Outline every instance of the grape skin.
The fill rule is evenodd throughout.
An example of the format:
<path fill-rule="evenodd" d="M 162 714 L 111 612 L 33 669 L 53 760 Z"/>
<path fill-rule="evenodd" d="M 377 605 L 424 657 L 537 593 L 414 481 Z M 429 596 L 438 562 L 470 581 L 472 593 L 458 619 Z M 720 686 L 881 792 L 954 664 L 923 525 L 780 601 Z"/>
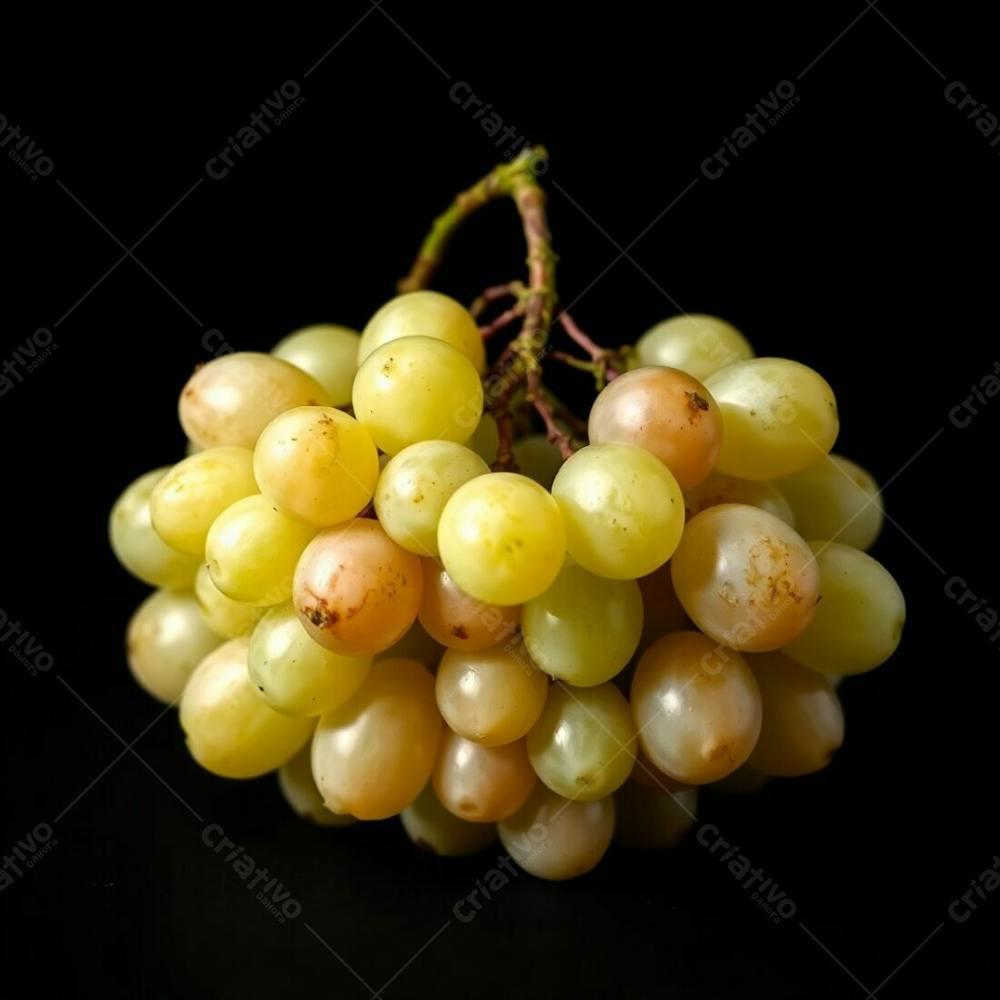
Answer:
<path fill-rule="evenodd" d="M 637 357 L 641 365 L 655 365 L 676 368 L 702 381 L 726 365 L 753 357 L 754 353 L 748 341 L 734 326 L 715 316 L 694 313 L 672 317 L 654 326 L 642 336 L 636 344 Z"/>
<path fill-rule="evenodd" d="M 549 491 L 555 478 L 564 461 L 558 447 L 551 442 L 545 434 L 533 434 L 515 441 L 513 445 L 514 458 L 520 472 Z"/>
<path fill-rule="evenodd" d="M 688 519 L 711 507 L 726 503 L 738 503 L 758 507 L 779 518 L 790 526 L 795 528 L 797 523 L 791 505 L 776 485 L 768 482 L 745 480 L 714 471 L 704 482 L 692 490 L 685 492 L 684 500 Z"/>
<path fill-rule="evenodd" d="M 455 816 L 441 805 L 436 796 L 433 786 L 429 783 L 417 799 L 400 814 L 402 824 L 410 840 L 418 847 L 444 857 L 466 856 L 482 850 L 496 839 L 496 828 L 491 824 L 467 822 Z"/>
<path fill-rule="evenodd" d="M 204 619 L 209 628 L 222 638 L 233 639 L 249 634 L 267 609 L 237 602 L 228 597 L 220 591 L 213 582 L 207 565 L 203 563 L 196 574 L 194 591 L 197 603 Z"/>
<path fill-rule="evenodd" d="M 312 777 L 310 744 L 308 744 L 277 771 L 280 791 L 291 809 L 299 816 L 323 827 L 344 827 L 357 823 L 355 817 L 335 814 L 326 809 L 321 796 Z"/>
<path fill-rule="evenodd" d="M 359 333 L 349 328 L 333 324 L 315 324 L 296 330 L 277 343 L 271 351 L 272 355 L 293 365 L 308 374 L 318 382 L 327 394 L 331 405 L 341 407 L 350 403 L 353 380 L 358 367 L 357 358 L 361 338 Z"/>

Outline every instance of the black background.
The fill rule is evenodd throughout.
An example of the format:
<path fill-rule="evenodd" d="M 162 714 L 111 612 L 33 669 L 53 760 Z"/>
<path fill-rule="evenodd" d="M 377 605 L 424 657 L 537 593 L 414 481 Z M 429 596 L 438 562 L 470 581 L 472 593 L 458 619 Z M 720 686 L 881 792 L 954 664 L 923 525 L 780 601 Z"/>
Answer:
<path fill-rule="evenodd" d="M 40 326 L 52 331 L 57 349 L 0 400 L 3 433 L 0 607 L 51 653 L 56 666 L 36 677 L 0 648 L 3 773 L 0 848 L 6 852 L 39 823 L 51 824 L 56 844 L 0 894 L 6 995 L 249 996 L 322 990 L 339 997 L 452 995 L 881 998 L 987 994 L 995 990 L 998 893 L 961 925 L 946 910 L 1000 849 L 995 813 L 998 650 L 943 590 L 954 574 L 997 607 L 995 473 L 999 399 L 960 430 L 947 416 L 996 361 L 995 267 L 997 151 L 943 95 L 950 80 L 1000 109 L 995 42 L 974 5 L 918 10 L 904 3 L 809 5 L 413 5 L 356 1 L 312 11 L 289 5 L 215 17 L 178 10 L 48 12 L 48 23 L 6 25 L 0 112 L 44 149 L 56 168 L 36 182 L 0 156 L 3 263 L 0 362 Z M 271 779 L 227 784 L 192 765 L 173 716 L 161 712 L 130 680 L 121 651 L 125 621 L 145 591 L 117 568 L 105 542 L 106 511 L 128 480 L 181 454 L 175 397 L 215 328 L 236 348 L 264 349 L 296 326 L 325 319 L 360 327 L 405 270 L 432 214 L 499 158 L 491 138 L 448 95 L 461 79 L 521 134 L 550 147 L 549 190 L 563 301 L 600 342 L 623 343 L 677 310 L 717 312 L 744 329 L 760 353 L 794 356 L 824 372 L 841 399 L 842 451 L 886 481 L 891 519 L 875 551 L 907 593 L 909 620 L 899 654 L 875 673 L 844 684 L 848 740 L 829 771 L 739 800 L 704 795 L 699 811 L 788 891 L 798 913 L 777 927 L 694 839 L 670 856 L 631 856 L 614 849 L 594 874 L 562 886 L 519 877 L 464 925 L 451 912 L 491 865 L 491 854 L 453 862 L 417 853 L 394 822 L 330 833 L 294 820 Z M 484 286 L 520 275 L 523 246 L 510 205 L 487 210 L 461 238 L 437 285 L 467 299 Z M 293 891 L 303 915 L 280 927 L 200 835 L 214 821 Z M 302 106 L 218 182 L 204 166 L 274 90 L 290 79 L 302 87 Z M 714 181 L 698 167 L 781 80 L 793 80 L 800 102 Z M 128 259 L 123 256 L 187 192 Z"/>

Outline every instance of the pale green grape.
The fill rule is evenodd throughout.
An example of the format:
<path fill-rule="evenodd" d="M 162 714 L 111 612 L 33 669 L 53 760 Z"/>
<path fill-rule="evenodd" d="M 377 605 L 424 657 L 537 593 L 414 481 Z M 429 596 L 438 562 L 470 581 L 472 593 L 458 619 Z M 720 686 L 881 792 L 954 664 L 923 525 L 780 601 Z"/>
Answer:
<path fill-rule="evenodd" d="M 470 438 L 482 416 L 484 395 L 479 373 L 466 356 L 447 343 L 427 337 L 405 337 L 377 348 L 360 367 L 353 386 L 353 404 L 356 417 L 368 429 L 379 448 L 392 456 L 418 441 L 442 439 L 462 443 Z"/>
<path fill-rule="evenodd" d="M 558 447 L 550 441 L 546 434 L 532 434 L 514 442 L 513 447 L 514 458 L 521 473 L 549 490 L 557 474 L 563 463 L 563 459 Z"/>
<path fill-rule="evenodd" d="M 872 557 L 850 546 L 832 542 L 810 542 L 819 569 L 822 598 L 808 627 L 793 641 L 783 647 L 783 652 L 802 665 L 826 674 L 849 675 L 866 672 L 878 666 L 892 655 L 900 640 L 906 616 L 905 601 L 902 591 L 890 573 Z"/>
<path fill-rule="evenodd" d="M 438 800 L 432 785 L 428 783 L 418 798 L 400 814 L 400 818 L 407 835 L 416 846 L 441 856 L 448 857 L 464 856 L 482 850 L 496 839 L 496 828 L 491 824 L 470 822 L 460 819 L 447 810 Z"/>
<path fill-rule="evenodd" d="M 311 749 L 308 744 L 278 770 L 278 781 L 281 792 L 287 803 L 297 815 L 321 826 L 328 827 L 341 827 L 353 825 L 357 821 L 353 816 L 333 814 L 325 807 L 312 775 L 311 762 Z"/>
<path fill-rule="evenodd" d="M 499 442 L 499 430 L 495 419 L 488 413 L 484 413 L 472 435 L 466 443 L 467 447 L 474 451 L 489 465 L 496 461 Z"/>
<path fill-rule="evenodd" d="M 769 480 L 789 476 L 815 463 L 832 447 L 839 430 L 836 399 L 828 383 L 813 370 L 797 362 L 781 358 L 755 358 L 728 365 L 707 379 L 706 384 L 722 411 L 724 435 L 717 465 L 720 472 L 746 479 Z"/>
<path fill-rule="evenodd" d="M 633 579 L 651 573 L 670 558 L 680 540 L 684 525 L 683 497 L 674 477 L 661 461 L 644 449 L 629 444 L 607 443 L 584 447 L 566 461 L 555 478 L 552 491 L 565 520 L 568 553 L 585 568 L 598 575 L 618 579 Z"/>
<path fill-rule="evenodd" d="M 753 358 L 753 350 L 743 335 L 729 323 L 717 317 L 703 314 L 686 314 L 672 317 L 654 326 L 642 336 L 636 344 L 637 357 L 640 365 L 656 365 L 678 369 L 702 381 L 721 368 L 733 362 Z"/>
<path fill-rule="evenodd" d="M 404 449 L 389 461 L 379 477 L 374 498 L 376 513 L 387 534 L 402 547 L 423 556 L 438 556 L 437 531 L 441 514 L 448 500 L 458 487 L 471 479 L 489 472 L 489 466 L 471 449 L 450 441 L 434 440 L 418 442 Z"/>
<path fill-rule="evenodd" d="M 234 601 L 221 592 L 213 582 L 207 564 L 202 564 L 198 570 L 195 580 L 195 597 L 200 610 L 210 629 L 222 638 L 234 639 L 249 634 L 265 612 L 266 607 L 258 607 Z"/>
<path fill-rule="evenodd" d="M 522 610 L 522 626 L 525 642 L 534 661 L 542 670 L 571 684 L 583 687 L 601 684 L 615 676 L 627 663 L 638 646 L 643 624 L 643 604 L 639 585 L 633 580 L 612 580 L 594 575 L 571 561 L 567 561 L 556 580 L 544 593 L 525 604 Z"/>
<path fill-rule="evenodd" d="M 271 351 L 272 355 L 290 363 L 313 377 L 328 394 L 331 405 L 339 407 L 350 404 L 353 380 L 358 366 L 357 358 L 361 335 L 347 327 L 331 324 L 317 324 L 304 327 L 283 338 Z"/>
<path fill-rule="evenodd" d="M 696 821 L 697 788 L 685 788 L 669 792 L 628 782 L 615 793 L 616 815 L 615 840 L 627 848 L 639 850 L 656 850 L 677 847 Z"/>
<path fill-rule="evenodd" d="M 684 494 L 686 512 L 689 519 L 707 508 L 726 503 L 738 503 L 758 507 L 776 516 L 792 527 L 796 527 L 796 520 L 789 502 L 778 488 L 772 483 L 740 479 L 714 471 L 703 483 Z"/>

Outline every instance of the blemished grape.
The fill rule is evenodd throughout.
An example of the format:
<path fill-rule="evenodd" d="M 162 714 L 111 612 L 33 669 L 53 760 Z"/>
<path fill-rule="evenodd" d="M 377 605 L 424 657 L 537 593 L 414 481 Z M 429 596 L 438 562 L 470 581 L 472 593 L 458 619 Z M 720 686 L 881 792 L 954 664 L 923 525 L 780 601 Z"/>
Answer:
<path fill-rule="evenodd" d="M 615 793 L 616 817 L 615 840 L 623 846 L 635 850 L 656 850 L 673 848 L 679 845 L 696 821 L 697 789 L 689 788 L 668 792 L 628 782 Z"/>
<path fill-rule="evenodd" d="M 157 483 L 170 471 L 168 466 L 145 474 L 134 481 L 124 490 L 112 508 L 109 519 L 109 539 L 114 554 L 124 568 L 135 577 L 152 586 L 174 588 L 189 588 L 199 567 L 199 558 L 170 547 L 153 528 L 150 514 L 149 499 Z"/>
<path fill-rule="evenodd" d="M 753 655 L 748 660 L 757 679 L 763 706 L 763 723 L 757 744 L 749 760 L 749 767 L 768 776 L 791 777 L 812 773 L 825 767 L 842 743 L 844 734 L 844 717 L 837 693 L 825 677 L 796 663 L 780 652 Z"/>
<path fill-rule="evenodd" d="M 878 666 L 891 656 L 899 644 L 906 616 L 905 599 L 896 581 L 882 565 L 870 556 L 850 546 L 834 542 L 810 542 L 819 569 L 822 598 L 808 627 L 782 651 L 805 667 L 827 674 L 848 675 L 864 673 Z"/>
<path fill-rule="evenodd" d="M 420 441 L 439 439 L 463 443 L 469 439 L 480 421 L 483 409 L 483 389 L 479 374 L 466 356 L 445 342 L 427 337 L 405 337 L 380 346 L 368 356 L 356 375 L 353 388 L 353 406 L 356 417 L 365 426 L 380 449 L 391 456 Z"/>
<path fill-rule="evenodd" d="M 364 684 L 346 703 L 320 717 L 312 745 L 312 773 L 327 809 L 340 814 L 348 813 L 364 820 L 384 819 L 400 813 L 416 799 L 430 778 L 441 735 L 441 719 L 434 701 L 434 678 L 424 666 L 415 660 L 376 660 Z"/>
<path fill-rule="evenodd" d="M 546 434 L 532 434 L 514 442 L 513 447 L 514 458 L 521 473 L 549 490 L 563 462 L 559 448 L 548 439 Z"/>
<path fill-rule="evenodd" d="M 563 518 L 553 497 L 535 482 L 519 474 L 497 472 L 475 478 L 456 489 L 445 506 L 438 525 L 438 548 L 444 567 L 461 590 L 484 603 L 503 605 L 521 604 L 545 591 L 554 580 L 563 563 L 566 547 Z"/>
<path fill-rule="evenodd" d="M 638 580 L 643 606 L 643 626 L 638 648 L 638 652 L 643 652 L 660 636 L 689 627 L 690 622 L 677 596 L 672 582 L 670 564 L 666 563 L 654 572 Z"/>
<path fill-rule="evenodd" d="M 252 682 L 266 702 L 277 711 L 297 717 L 318 716 L 342 704 L 361 686 L 368 674 L 372 658 L 367 656 L 352 657 L 336 654 L 315 642 L 306 631 L 292 605 L 288 603 L 269 610 L 253 630 L 247 664 Z"/>
<path fill-rule="evenodd" d="M 741 654 L 719 646 L 703 634 L 685 630 L 662 637 L 645 652 L 635 672 L 631 694 L 632 709 L 642 746 L 655 766 L 682 783 L 694 785 L 718 781 L 744 763 L 751 754 L 761 728 L 762 707 L 756 679 Z"/>
<path fill-rule="evenodd" d="M 364 329 L 358 351 L 358 365 L 362 364 L 378 347 L 400 338 L 417 336 L 433 338 L 445 342 L 465 355 L 480 374 L 485 370 L 485 349 L 477 323 L 468 310 L 457 301 L 436 291 L 422 290 L 401 295 L 389 301 L 374 314 Z"/>
<path fill-rule="evenodd" d="M 633 580 L 614 580 L 597 576 L 568 560 L 554 582 L 546 591 L 523 606 L 521 619 L 525 643 L 534 662 L 545 672 L 576 686 L 586 687 L 602 684 L 612 678 L 625 666 L 636 650 L 642 632 L 643 606 L 639 585 Z"/>
<path fill-rule="evenodd" d="M 249 637 L 228 641 L 206 656 L 194 670 L 183 692 L 180 705 L 180 720 L 191 754 L 202 767 L 222 777 L 235 778 L 251 778 L 273 771 L 291 759 L 307 742 L 313 729 L 314 720 L 289 717 L 273 710 L 259 697 L 250 680 L 247 667 Z"/>
<path fill-rule="evenodd" d="M 444 647 L 433 639 L 418 620 L 410 628 L 402 638 L 390 647 L 381 655 L 385 658 L 415 659 L 422 663 L 429 668 L 435 669 L 444 651 Z"/>
<path fill-rule="evenodd" d="M 354 816 L 333 814 L 325 807 L 312 775 L 311 760 L 311 748 L 308 744 L 278 770 L 278 781 L 281 792 L 287 803 L 296 814 L 320 826 L 329 827 L 344 827 L 356 823 Z"/>
<path fill-rule="evenodd" d="M 270 498 L 257 494 L 239 500 L 221 513 L 210 528 L 206 542 L 206 557 L 212 579 L 218 589 L 233 600 L 257 606 L 270 606 L 286 601 L 291 597 L 293 578 L 299 558 L 316 532 L 314 527 L 288 517 L 278 509 Z"/>
<path fill-rule="evenodd" d="M 704 314 L 687 314 L 672 317 L 654 326 L 642 336 L 636 344 L 637 357 L 641 365 L 654 365 L 676 368 L 702 381 L 723 367 L 733 362 L 752 358 L 754 353 L 748 341 L 734 326 L 717 317 Z"/>
<path fill-rule="evenodd" d="M 261 433 L 254 452 L 253 467 L 261 492 L 268 496 L 289 516 L 319 527 L 343 523 L 360 513 L 371 500 L 379 474 L 378 452 L 367 430 L 350 415 L 331 407 L 299 407 L 280 414 Z"/>
<path fill-rule="evenodd" d="M 222 638 L 232 639 L 247 635 L 251 632 L 267 609 L 234 601 L 218 590 L 212 579 L 207 564 L 202 564 L 197 573 L 195 580 L 195 597 L 200 611 L 210 629 Z"/>
<path fill-rule="evenodd" d="M 510 816 L 524 805 L 537 783 L 536 774 L 532 767 L 524 741 L 520 740 L 500 746 L 490 747 L 468 740 L 447 729 L 442 738 L 432 777 L 434 790 L 440 803 L 454 815 L 470 822 L 493 823 Z"/>
<path fill-rule="evenodd" d="M 516 863 L 527 872 L 539 878 L 556 881 L 577 877 L 593 869 L 605 854 L 612 838 L 615 824 L 615 806 L 613 796 L 591 802 L 583 802 L 565 799 L 540 784 L 521 810 L 497 825 L 502 845 Z"/>
<path fill-rule="evenodd" d="M 759 652 L 783 647 L 805 631 L 812 620 L 820 597 L 820 573 L 813 553 L 804 540 L 783 521 L 762 509 L 742 504 L 723 504 L 706 509 L 688 522 L 680 545 L 671 562 L 673 585 L 686 612 L 701 630 L 719 643 L 743 651 Z"/>
<path fill-rule="evenodd" d="M 455 816 L 441 805 L 430 782 L 414 802 L 401 813 L 400 818 L 407 835 L 416 846 L 443 857 L 457 857 L 475 853 L 483 849 L 496 839 L 495 825 L 469 822 Z"/>
<path fill-rule="evenodd" d="M 472 450 L 490 466 L 496 460 L 499 443 L 499 430 L 495 418 L 485 411 L 472 435 L 465 445 Z"/>
<path fill-rule="evenodd" d="M 583 448 L 566 461 L 555 478 L 552 491 L 565 521 L 568 554 L 584 568 L 595 574 L 616 579 L 634 579 L 652 572 L 669 559 L 679 543 L 684 525 L 684 507 L 682 494 L 672 473 L 648 451 L 629 444 L 605 443 Z"/>
<path fill-rule="evenodd" d="M 613 442 L 636 445 L 649 451 L 662 461 L 673 474 L 681 491 L 689 490 L 705 480 L 713 469 L 722 443 L 722 416 L 714 399 L 701 382 L 681 370 L 665 367 L 642 367 L 623 374 L 607 385 L 598 396 L 590 412 L 588 427 L 590 443 Z"/>
<path fill-rule="evenodd" d="M 789 476 L 812 465 L 831 449 L 839 431 L 839 422 L 835 397 L 828 383 L 812 369 L 795 361 L 781 358 L 755 358 L 728 365 L 707 379 L 706 385 L 721 409 L 723 421 L 723 441 L 717 464 L 718 471 L 750 480 L 771 480 Z"/>
<path fill-rule="evenodd" d="M 780 481 L 777 485 L 795 513 L 795 524 L 801 535 L 811 540 L 833 540 L 863 550 L 871 548 L 880 533 L 884 518 L 882 500 L 876 480 L 865 469 L 848 459 L 831 453 L 803 471 Z"/>
<path fill-rule="evenodd" d="M 468 596 L 451 579 L 446 571 L 435 560 L 424 560 L 424 580 L 423 595 L 419 613 L 419 621 L 435 641 L 449 648 L 473 652 L 484 650 L 509 640 L 519 624 L 521 611 L 520 606 L 501 606 L 486 604 Z"/>
<path fill-rule="evenodd" d="M 291 364 L 312 376 L 327 393 L 331 405 L 341 407 L 350 403 L 353 381 L 358 365 L 357 358 L 361 335 L 350 328 L 332 324 L 316 324 L 299 329 L 282 339 L 271 351 L 272 355 Z"/>
<path fill-rule="evenodd" d="M 559 795 L 579 801 L 593 801 L 611 794 L 627 780 L 635 763 L 636 730 L 628 702 L 616 687 L 610 683 L 588 688 L 572 689 L 562 684 L 553 684 L 540 718 L 527 736 L 527 747 L 532 767 L 544 784 Z"/>
<path fill-rule="evenodd" d="M 153 593 L 140 605 L 129 622 L 126 635 L 126 645 L 128 664 L 133 676 L 143 689 L 163 703 L 172 704 L 178 700 L 189 677 L 200 661 L 221 643 L 221 639 L 206 625 L 192 592 L 162 589 Z"/>
<path fill-rule="evenodd" d="M 508 744 L 526 735 L 541 715 L 549 687 L 548 679 L 532 662 L 523 649 L 499 646 L 480 652 L 448 650 L 441 659 L 436 678 L 436 697 L 439 710 L 450 728 L 461 736 L 487 746 Z"/>
<path fill-rule="evenodd" d="M 309 634 L 323 646 L 341 654 L 351 655 L 379 653 L 398 642 L 415 622 L 422 594 L 422 568 L 420 559 L 392 541 L 378 523 L 369 519 L 358 519 L 347 525 L 322 531 L 306 546 L 295 572 L 292 600 Z"/>
<path fill-rule="evenodd" d="M 430 440 L 416 443 L 405 448 L 389 461 L 379 477 L 374 499 L 378 519 L 391 538 L 404 548 L 419 555 L 436 557 L 438 553 L 437 532 L 442 511 L 456 489 L 471 479 L 489 472 L 489 466 L 471 449 L 450 441 Z"/>
<path fill-rule="evenodd" d="M 330 405 L 331 400 L 326 392 L 314 378 L 287 361 L 262 353 L 240 352 L 223 355 L 200 367 L 190 379 L 181 393 L 179 408 L 181 424 L 188 438 L 201 448 L 232 446 L 252 449 L 265 426 L 280 413 L 298 406 Z"/>
<path fill-rule="evenodd" d="M 150 513 L 153 526 L 159 536 L 171 547 L 200 558 L 203 554 L 209 529 L 219 515 L 238 500 L 259 493 L 253 470 L 253 454 L 248 449 L 235 447 L 220 447 L 200 451 L 174 466 L 157 483 L 150 497 Z"/>
<path fill-rule="evenodd" d="M 779 518 L 792 527 L 797 527 L 797 522 L 789 502 L 778 488 L 773 483 L 740 479 L 714 471 L 702 484 L 685 493 L 684 499 L 687 517 L 691 518 L 705 509 L 727 503 L 738 503 L 758 507 Z"/>

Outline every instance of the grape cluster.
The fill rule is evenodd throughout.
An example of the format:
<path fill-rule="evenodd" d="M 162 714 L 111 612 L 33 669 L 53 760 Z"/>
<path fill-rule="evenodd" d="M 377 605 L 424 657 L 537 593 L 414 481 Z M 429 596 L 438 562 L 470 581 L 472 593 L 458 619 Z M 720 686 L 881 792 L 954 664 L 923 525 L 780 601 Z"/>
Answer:
<path fill-rule="evenodd" d="M 398 816 L 413 842 L 448 856 L 471 853 L 498 837 L 518 865 L 541 878 L 567 879 L 593 868 L 616 836 L 624 845 L 647 848 L 675 845 L 693 820 L 699 785 L 757 788 L 770 776 L 802 776 L 825 767 L 843 740 L 844 721 L 836 689 L 841 676 L 869 671 L 890 657 L 901 637 L 904 598 L 890 574 L 867 553 L 883 522 L 879 490 L 866 470 L 830 452 L 839 431 L 834 392 L 818 373 L 792 360 L 756 357 L 743 334 L 717 317 L 676 316 L 644 334 L 595 400 L 578 447 L 565 458 L 550 440 L 523 423 L 511 444 L 515 464 L 496 470 L 499 432 L 484 392 L 486 357 L 478 323 L 464 306 L 437 292 L 401 294 L 376 312 L 362 334 L 334 325 L 298 330 L 267 354 L 226 354 L 200 367 L 181 392 L 179 409 L 190 452 L 177 466 L 145 473 L 123 492 L 110 515 L 111 544 L 123 566 L 156 590 L 127 626 L 128 662 L 138 682 L 155 698 L 178 705 L 188 748 L 198 764 L 221 777 L 249 778 L 275 771 L 288 804 L 304 817 L 328 826 Z"/>

